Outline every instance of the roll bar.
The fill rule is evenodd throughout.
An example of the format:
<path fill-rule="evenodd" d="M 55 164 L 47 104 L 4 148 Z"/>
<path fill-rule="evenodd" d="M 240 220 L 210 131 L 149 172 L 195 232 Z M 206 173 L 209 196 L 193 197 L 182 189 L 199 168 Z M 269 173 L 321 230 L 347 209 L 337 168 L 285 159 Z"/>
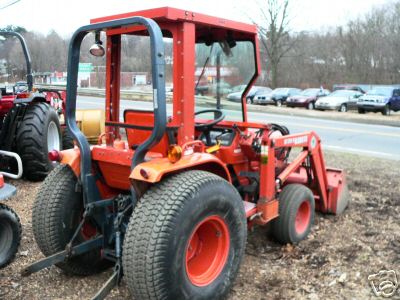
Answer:
<path fill-rule="evenodd" d="M 20 34 L 16 32 L 2 31 L 0 31 L 0 35 L 7 36 L 11 36 L 15 37 L 20 41 L 25 58 L 26 62 L 27 73 L 27 77 L 28 91 L 32 91 L 33 85 L 33 80 L 31 63 L 31 59 L 29 51 L 25 40 L 23 36 Z"/>
<path fill-rule="evenodd" d="M 167 119 L 166 114 L 165 75 L 165 63 L 163 38 L 161 30 L 157 23 L 150 19 L 142 17 L 133 17 L 123 19 L 93 24 L 81 27 L 73 35 L 69 46 L 68 63 L 66 113 L 66 124 L 73 137 L 75 138 L 80 149 L 81 161 L 81 180 L 83 188 L 84 202 L 87 204 L 100 199 L 99 193 L 92 172 L 92 166 L 90 146 L 84 135 L 79 129 L 76 122 L 76 108 L 77 88 L 78 72 L 80 49 L 83 38 L 90 32 L 95 32 L 118 28 L 123 26 L 140 25 L 145 26 L 149 33 L 151 45 L 152 76 L 153 90 L 154 126 L 151 136 L 137 148 L 132 159 L 131 167 L 132 169 L 137 165 L 144 161 L 145 156 L 149 149 L 159 143 L 166 130 Z"/>

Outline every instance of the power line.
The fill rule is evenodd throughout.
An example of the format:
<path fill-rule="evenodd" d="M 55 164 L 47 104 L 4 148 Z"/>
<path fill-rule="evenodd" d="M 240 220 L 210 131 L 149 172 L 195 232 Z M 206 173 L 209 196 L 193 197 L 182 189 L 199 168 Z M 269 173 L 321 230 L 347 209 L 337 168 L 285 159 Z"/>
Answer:
<path fill-rule="evenodd" d="M 0 10 L 4 9 L 13 5 L 21 1 L 22 0 L 11 0 L 10 2 L 9 0 L 7 4 L 7 2 L 1 6 L 0 5 Z"/>

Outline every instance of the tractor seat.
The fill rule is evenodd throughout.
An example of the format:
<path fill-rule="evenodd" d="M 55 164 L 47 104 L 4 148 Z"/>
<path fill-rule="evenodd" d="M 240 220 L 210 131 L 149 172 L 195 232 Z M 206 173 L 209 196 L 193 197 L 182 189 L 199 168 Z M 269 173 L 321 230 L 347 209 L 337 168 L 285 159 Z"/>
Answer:
<path fill-rule="evenodd" d="M 134 150 L 141 144 L 150 137 L 154 123 L 154 111 L 133 110 L 129 109 L 124 111 L 124 123 L 128 125 L 134 125 L 138 127 L 144 127 L 142 128 L 126 128 L 126 133 L 128 144 L 130 149 Z M 175 136 L 173 132 L 174 128 L 167 128 L 167 131 L 162 138 L 159 143 L 148 151 L 159 153 L 164 157 L 167 157 L 168 146 L 175 143 Z"/>

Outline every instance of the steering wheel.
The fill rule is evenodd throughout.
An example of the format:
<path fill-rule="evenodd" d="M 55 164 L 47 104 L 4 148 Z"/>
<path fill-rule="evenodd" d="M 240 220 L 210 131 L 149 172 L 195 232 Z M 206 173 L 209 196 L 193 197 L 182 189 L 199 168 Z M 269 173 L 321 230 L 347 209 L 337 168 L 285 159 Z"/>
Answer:
<path fill-rule="evenodd" d="M 208 109 L 204 110 L 196 111 L 195 116 L 206 113 L 214 113 L 214 120 L 210 122 L 203 124 L 195 124 L 195 129 L 201 131 L 208 131 L 215 125 L 222 121 L 225 117 L 225 115 L 221 110 L 217 109 Z"/>
<path fill-rule="evenodd" d="M 210 131 L 214 125 L 215 125 L 222 121 L 225 117 L 225 115 L 221 110 L 217 109 L 207 109 L 205 110 L 196 111 L 195 116 L 200 114 L 209 113 L 214 113 L 214 120 L 205 124 L 195 124 L 195 129 L 203 132 L 206 139 L 206 145 L 211 147 L 212 143 L 210 135 Z"/>

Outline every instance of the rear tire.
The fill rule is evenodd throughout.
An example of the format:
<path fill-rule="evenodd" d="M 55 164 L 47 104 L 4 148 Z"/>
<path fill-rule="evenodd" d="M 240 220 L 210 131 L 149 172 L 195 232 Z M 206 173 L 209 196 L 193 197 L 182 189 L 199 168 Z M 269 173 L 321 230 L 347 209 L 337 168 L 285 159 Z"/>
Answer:
<path fill-rule="evenodd" d="M 83 205 L 82 194 L 76 191 L 77 179 L 71 168 L 67 165 L 58 165 L 49 175 L 41 185 L 35 200 L 32 215 L 32 226 L 35 239 L 40 249 L 45 256 L 49 256 L 65 249 L 80 222 L 83 211 Z M 57 264 L 58 267 L 68 273 L 78 275 L 88 275 L 98 273 L 111 266 L 110 262 L 105 260 L 101 259 L 100 249 L 96 249 L 79 256 L 74 257 L 67 261 Z M 89 221 L 84 225 L 84 229 L 79 233 L 74 245 L 82 242 L 96 235 L 97 229 L 91 237 L 85 237 L 84 233 L 90 231 L 85 228 L 95 228 L 93 224 Z"/>
<path fill-rule="evenodd" d="M 150 188 L 139 201 L 130 220 L 123 246 L 123 267 L 126 281 L 129 289 L 135 299 L 219 299 L 224 297 L 229 291 L 237 274 L 244 252 L 247 233 L 247 224 L 243 204 L 240 196 L 233 186 L 223 179 L 213 174 L 202 171 L 189 171 L 172 176 Z"/>
<path fill-rule="evenodd" d="M 315 106 L 314 102 L 309 102 L 311 103 L 308 103 L 307 108 L 308 110 L 312 110 L 316 107 Z"/>
<path fill-rule="evenodd" d="M 315 207 L 314 197 L 310 189 L 301 184 L 290 184 L 285 186 L 279 196 L 279 217 L 272 222 L 272 232 L 277 241 L 283 244 L 299 242 L 307 237 L 311 230 L 312 225 L 314 221 Z"/>
<path fill-rule="evenodd" d="M 57 113 L 49 104 L 41 102 L 29 104 L 26 111 L 17 133 L 16 144 L 18 154 L 20 155 L 23 163 L 24 174 L 27 179 L 33 181 L 39 181 L 44 179 L 53 168 L 53 163 L 49 160 L 48 155 L 49 151 L 54 150 L 61 150 L 61 130 Z"/>
<path fill-rule="evenodd" d="M 282 105 L 282 100 L 276 100 L 276 102 L 275 102 L 277 107 L 281 107 Z"/>
<path fill-rule="evenodd" d="M 18 250 L 20 244 L 22 231 L 20 220 L 16 213 L 10 208 L 4 204 L 0 204 L 0 268 L 7 266 L 14 258 Z"/>

